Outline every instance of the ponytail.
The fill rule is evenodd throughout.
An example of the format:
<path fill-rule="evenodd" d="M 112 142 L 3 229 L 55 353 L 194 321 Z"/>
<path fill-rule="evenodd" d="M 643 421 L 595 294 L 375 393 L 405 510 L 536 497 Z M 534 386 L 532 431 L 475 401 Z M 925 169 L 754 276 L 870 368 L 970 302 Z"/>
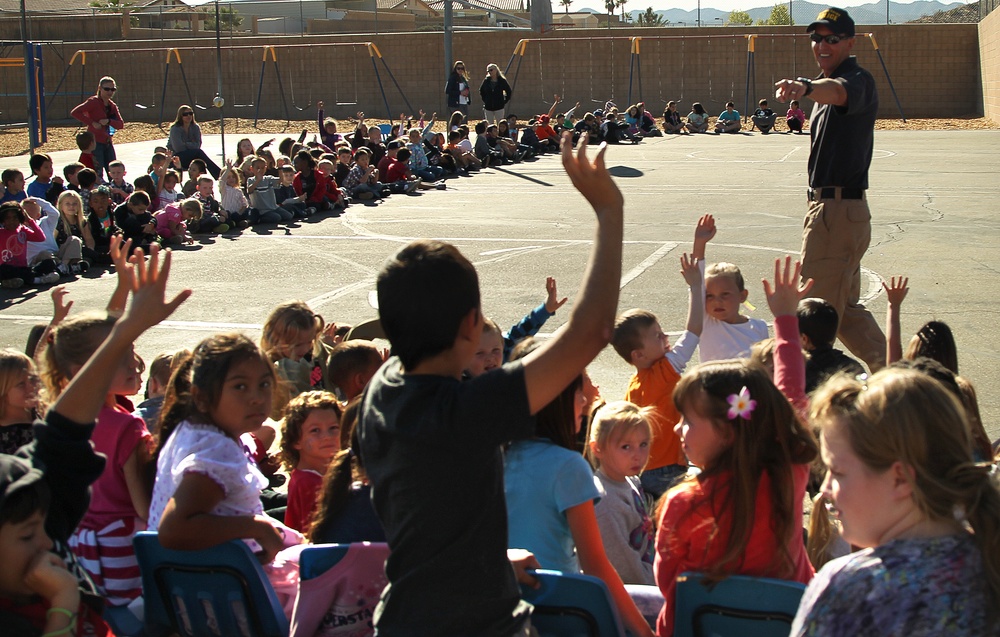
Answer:
<path fill-rule="evenodd" d="M 191 379 L 194 357 L 193 353 L 187 352 L 180 360 L 170 378 L 166 387 L 164 401 L 154 438 L 156 443 L 152 464 L 156 465 L 160 452 L 177 426 L 193 413 L 193 403 L 191 395 Z"/>
<path fill-rule="evenodd" d="M 969 462 L 956 466 L 946 475 L 944 481 L 952 486 L 956 500 L 956 517 L 965 519 L 973 531 L 973 537 L 982 554 L 983 564 L 987 584 L 994 602 L 994 609 L 1000 602 L 1000 487 L 990 465 L 985 463 L 973 463 Z"/>

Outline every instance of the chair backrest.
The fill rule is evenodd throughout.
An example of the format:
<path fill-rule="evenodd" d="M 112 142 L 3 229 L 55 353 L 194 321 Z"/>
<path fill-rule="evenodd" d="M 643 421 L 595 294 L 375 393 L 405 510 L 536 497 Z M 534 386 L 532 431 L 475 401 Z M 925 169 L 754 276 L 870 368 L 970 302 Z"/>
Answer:
<path fill-rule="evenodd" d="M 546 570 L 532 571 L 542 585 L 537 589 L 521 586 L 522 598 L 536 607 L 532 617 L 532 625 L 542 637 L 624 637 L 625 633 L 607 587 L 601 579 L 587 575 Z"/>
<path fill-rule="evenodd" d="M 146 632 L 151 637 L 175 633 L 184 637 L 286 637 L 289 633 L 289 623 L 261 565 L 245 543 L 238 541 L 231 541 L 209 549 L 194 551 L 181 551 L 165 549 L 160 545 L 157 532 L 140 532 L 135 537 L 133 543 L 142 574 Z"/>
<path fill-rule="evenodd" d="M 734 575 L 712 586 L 704 584 L 700 574 L 687 572 L 677 577 L 674 636 L 679 637 L 733 637 L 751 635 L 758 637 L 787 637 L 806 586 L 792 581 Z"/>
<path fill-rule="evenodd" d="M 341 560 L 348 552 L 351 544 L 328 544 L 324 545 L 317 545 L 306 548 L 300 553 L 299 563 L 301 580 L 308 580 L 313 579 L 324 573 Z"/>
<path fill-rule="evenodd" d="M 382 133 L 383 137 L 390 135 L 392 130 L 392 124 L 379 124 L 378 127 Z"/>

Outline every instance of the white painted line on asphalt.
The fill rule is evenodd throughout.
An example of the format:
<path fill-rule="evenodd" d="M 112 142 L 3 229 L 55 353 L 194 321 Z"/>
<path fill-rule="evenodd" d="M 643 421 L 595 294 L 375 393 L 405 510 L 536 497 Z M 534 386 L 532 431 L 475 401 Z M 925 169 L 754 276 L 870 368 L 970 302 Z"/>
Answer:
<path fill-rule="evenodd" d="M 658 249 L 632 269 L 621 278 L 620 289 L 622 289 L 632 281 L 654 265 L 659 261 L 667 254 L 680 244 L 676 242 L 668 242 L 662 244 Z"/>

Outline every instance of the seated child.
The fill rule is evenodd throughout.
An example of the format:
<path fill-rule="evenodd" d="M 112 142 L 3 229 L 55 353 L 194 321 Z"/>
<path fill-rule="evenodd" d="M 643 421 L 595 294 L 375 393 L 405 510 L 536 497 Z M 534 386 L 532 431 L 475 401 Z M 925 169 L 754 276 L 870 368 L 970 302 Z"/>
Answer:
<path fill-rule="evenodd" d="M 293 181 L 293 185 L 297 196 L 304 196 L 307 206 L 316 208 L 317 212 L 334 209 L 343 209 L 347 203 L 332 177 L 323 171 L 318 169 L 316 160 L 308 151 L 302 150 L 295 155 L 293 162 L 294 167 L 297 173 Z"/>
<path fill-rule="evenodd" d="M 732 101 L 726 103 L 726 108 L 718 117 L 715 127 L 715 133 L 719 134 L 724 132 L 729 133 L 735 133 L 741 131 L 741 117 L 739 112 L 735 109 L 735 105 Z"/>
<path fill-rule="evenodd" d="M 478 277 L 472 264 L 453 246 L 438 241 L 417 240 L 404 247 L 383 266 L 376 280 L 380 321 L 396 355 L 380 368 L 367 389 L 358 425 L 360 454 L 372 485 L 372 501 L 393 549 L 385 566 L 389 581 L 375 615 L 376 631 L 417 635 L 485 634 L 510 635 L 528 630 L 530 609 L 521 599 L 516 574 L 506 556 L 506 530 L 501 445 L 536 435 L 532 416 L 559 396 L 606 344 L 606 330 L 614 315 L 621 275 L 622 197 L 604 166 L 604 148 L 592 164 L 585 147 L 573 153 L 566 137 L 563 164 L 574 185 L 595 209 L 599 229 L 583 290 L 565 327 L 543 346 L 520 361 L 463 383 L 460 379 L 479 342 L 483 327 Z M 442 462 L 460 479 L 441 481 Z M 639 635 L 651 635 L 647 626 Z"/>
<path fill-rule="evenodd" d="M 295 190 L 294 185 L 295 169 L 290 165 L 284 165 L 279 168 L 280 183 L 275 192 L 276 198 L 282 208 L 291 211 L 295 216 L 295 218 L 307 218 L 316 212 L 316 208 L 306 206 L 306 194 L 298 195 Z"/>
<path fill-rule="evenodd" d="M 133 249 L 140 246 L 145 250 L 148 246 L 157 241 L 156 221 L 153 214 L 149 212 L 150 201 L 148 195 L 142 191 L 132 192 L 124 204 L 118 207 L 115 212 L 115 219 L 122 231 L 124 237 L 132 240 Z"/>
<path fill-rule="evenodd" d="M 654 499 L 658 498 L 687 471 L 687 461 L 673 426 L 680 418 L 672 399 L 674 388 L 698 345 L 703 326 L 703 312 L 701 275 L 698 263 L 684 254 L 681 260 L 681 271 L 689 287 L 689 301 L 687 323 L 684 332 L 672 348 L 655 315 L 648 311 L 635 309 L 627 311 L 616 319 L 611 342 L 616 352 L 636 369 L 627 389 L 625 400 L 641 407 L 653 407 L 650 423 L 654 431 L 649 460 L 641 477 L 642 486 Z"/>
<path fill-rule="evenodd" d="M 164 170 L 162 179 L 157 180 L 155 177 L 158 173 L 153 173 L 158 189 L 158 197 L 162 206 L 164 206 L 169 203 L 175 202 L 184 197 L 182 192 L 178 192 L 176 188 L 180 180 L 180 174 L 174 169 Z"/>
<path fill-rule="evenodd" d="M 768 134 L 774 127 L 776 116 L 772 109 L 768 108 L 768 104 L 766 99 L 760 99 L 758 106 L 751 118 L 754 126 L 760 130 L 762 134 Z"/>
<path fill-rule="evenodd" d="M 676 101 L 669 101 L 663 115 L 664 120 L 663 129 L 665 133 L 683 133 L 688 131 L 676 108 Z"/>
<path fill-rule="evenodd" d="M 846 372 L 852 377 L 866 372 L 859 362 L 833 347 L 836 337 L 839 319 L 836 309 L 830 303 L 818 298 L 806 298 L 799 302 L 797 312 L 799 331 L 801 335 L 802 348 L 807 354 L 805 367 L 806 373 L 805 391 L 810 394 L 829 377 L 840 372 Z"/>
<path fill-rule="evenodd" d="M 15 169 L 4 169 L 0 175 L 4 188 L 4 194 L 0 199 L 0 203 L 23 201 L 27 196 L 25 189 L 25 182 L 23 173 L 19 170 Z"/>
<path fill-rule="evenodd" d="M 790 102 L 786 115 L 786 122 L 790 130 L 800 135 L 803 131 L 803 128 L 806 118 L 804 111 L 800 108 L 800 104 L 796 99 Z"/>
<path fill-rule="evenodd" d="M 353 161 L 353 152 L 349 146 L 340 146 L 337 150 L 338 161 L 336 165 L 335 180 L 338 186 L 343 189 L 343 184 L 352 167 Z M 294 175 L 294 168 L 291 173 Z"/>
<path fill-rule="evenodd" d="M 594 415 L 586 451 L 605 494 L 594 508 L 603 543 L 609 560 L 625 584 L 655 585 L 653 573 L 654 549 L 654 530 L 645 494 L 638 477 L 649 458 L 652 433 L 650 422 L 652 409 L 639 407 L 625 400 L 602 405 Z"/>
<path fill-rule="evenodd" d="M 237 228 L 245 228 L 249 226 L 250 213 L 248 200 L 243 190 L 243 175 L 241 171 L 233 166 L 231 160 L 227 160 L 225 169 L 219 175 L 219 202 L 222 210 L 227 214 L 229 219 L 235 220 Z"/>
<path fill-rule="evenodd" d="M 99 186 L 91 191 L 89 206 L 88 223 L 95 243 L 94 249 L 99 263 L 110 264 L 111 260 L 110 252 L 112 239 L 116 240 L 122 232 L 115 222 L 114 215 L 111 208 L 110 190 L 105 186 Z"/>
<path fill-rule="evenodd" d="M 422 139 L 420 129 L 415 128 L 411 128 L 408 133 L 409 144 L 407 146 L 410 152 L 410 157 L 409 166 L 412 173 L 418 176 L 421 180 L 432 183 L 437 181 L 444 176 L 445 170 L 439 166 L 430 164 Z"/>
<path fill-rule="evenodd" d="M 80 187 L 77 175 L 80 170 L 86 168 L 82 163 L 74 162 L 67 165 L 63 168 L 63 174 L 67 183 L 66 187 L 67 189 L 79 192 Z"/>
<path fill-rule="evenodd" d="M 156 220 L 156 231 L 165 243 L 174 244 L 188 243 L 192 245 L 195 241 L 188 230 L 188 223 L 197 223 L 203 214 L 201 204 L 197 199 L 192 198 L 169 204 L 162 210 L 157 212 L 154 216 Z"/>
<path fill-rule="evenodd" d="M 43 259 L 33 267 L 29 265 L 27 257 L 27 242 L 44 243 L 46 236 L 36 221 L 27 215 L 20 204 L 15 201 L 9 201 L 0 205 L 0 245 L 5 247 L 0 253 L 0 286 L 7 288 L 20 288 L 26 285 L 44 285 L 54 283 L 59 280 L 58 264 L 54 258 Z"/>
<path fill-rule="evenodd" d="M 61 275 L 79 274 L 85 271 L 87 266 L 80 266 L 82 255 L 82 241 L 77 237 L 68 235 L 60 246 L 58 239 L 57 227 L 60 220 L 60 213 L 54 206 L 44 199 L 29 197 L 22 202 L 22 208 L 27 216 L 37 222 L 45 236 L 45 240 L 41 242 L 29 241 L 26 245 L 26 253 L 29 267 L 34 267 L 47 260 L 56 259 L 58 271 Z"/>
<path fill-rule="evenodd" d="M 388 188 L 378 180 L 378 171 L 370 162 L 370 151 L 365 147 L 359 147 L 354 154 L 355 163 L 344 180 L 343 188 L 350 196 L 360 200 L 380 199 L 388 193 Z"/>
<path fill-rule="evenodd" d="M 199 159 L 194 159 L 189 163 L 188 170 L 188 180 L 183 184 L 182 191 L 184 197 L 192 197 L 198 188 L 198 182 L 200 177 L 208 173 L 207 166 L 203 160 Z"/>
<path fill-rule="evenodd" d="M 250 160 L 251 174 L 247 181 L 247 192 L 252 206 L 249 220 L 253 224 L 286 222 L 294 218 L 294 213 L 280 205 L 277 200 L 277 189 L 280 184 L 280 179 L 266 174 L 267 164 L 265 159 L 258 157 L 254 157 Z"/>
<path fill-rule="evenodd" d="M 158 196 L 158 189 L 152 178 L 148 175 L 141 175 L 134 180 L 135 191 L 141 191 L 146 193 L 149 198 L 150 202 L 149 210 L 154 213 L 159 210 L 162 210 L 164 206 L 161 206 Z"/>
<path fill-rule="evenodd" d="M 317 101 L 317 120 L 322 143 L 329 148 L 334 148 L 336 144 L 344 140 L 344 136 L 338 133 L 336 121 L 332 118 L 324 118 L 324 101 Z"/>
<path fill-rule="evenodd" d="M 748 297 L 742 274 L 737 266 L 730 263 L 715 263 L 704 270 L 705 308 L 704 322 L 699 349 L 700 362 L 724 359 L 747 357 L 752 343 L 769 337 L 767 323 L 759 319 L 746 317 L 740 314 L 740 306 Z M 705 245 L 716 235 L 715 219 L 710 215 L 705 215 L 699 219 L 696 230 L 693 254 L 704 269 Z"/>
<path fill-rule="evenodd" d="M 279 304 L 271 311 L 265 320 L 261 336 L 260 347 L 267 357 L 274 363 L 279 381 L 275 399 L 273 417 L 279 419 L 285 406 L 290 398 L 307 391 L 327 389 L 324 375 L 329 347 L 323 339 L 328 336 L 323 317 L 315 313 L 303 301 L 290 301 Z"/>
<path fill-rule="evenodd" d="M 34 440 L 33 423 L 46 410 L 39 393 L 40 381 L 33 360 L 24 354 L 12 349 L 0 349 L 0 454 L 15 454 L 18 449 Z"/>
<path fill-rule="evenodd" d="M 94 135 L 89 131 L 82 131 L 76 135 L 76 142 L 81 154 L 78 161 L 88 168 L 96 170 L 96 165 L 93 152 L 96 148 L 96 140 Z"/>
<path fill-rule="evenodd" d="M 109 164 L 107 169 L 109 177 L 108 186 L 111 191 L 113 205 L 122 205 L 126 200 L 135 190 L 134 186 L 125 180 L 126 169 L 124 163 L 119 160 L 114 160 Z"/>
<path fill-rule="evenodd" d="M 133 413 L 137 417 L 142 419 L 150 430 L 156 431 L 169 380 L 173 371 L 182 359 L 191 353 L 188 349 L 175 352 L 159 353 L 153 360 L 149 367 L 149 372 L 143 401 L 137 405 Z"/>
<path fill-rule="evenodd" d="M 486 132 L 488 127 L 487 122 L 485 120 L 478 122 L 475 126 L 475 130 L 477 137 L 474 147 L 474 153 L 478 159 L 482 162 L 483 167 L 489 167 L 491 164 L 496 165 L 505 163 L 502 152 L 494 149 L 490 146 L 486 137 Z"/>
<path fill-rule="evenodd" d="M 341 450 L 341 407 L 335 395 L 325 391 L 311 391 L 300 394 L 292 399 L 286 407 L 281 430 L 281 455 L 283 463 L 289 472 L 287 508 L 285 512 L 284 524 L 303 533 L 309 530 L 324 476 L 334 457 Z"/>
<path fill-rule="evenodd" d="M 77 265 L 80 273 L 87 271 L 92 264 L 96 262 L 97 256 L 94 250 L 95 243 L 90 230 L 80 194 L 72 190 L 67 190 L 59 195 L 56 206 L 60 213 L 60 217 L 55 230 L 55 242 L 61 247 L 68 243 L 80 242 L 82 259 L 74 264 L 71 258 L 71 265 Z M 66 248 L 67 254 L 72 254 L 76 248 L 72 247 Z M 77 273 L 71 267 L 71 273 Z"/>
<path fill-rule="evenodd" d="M 814 574 L 802 540 L 803 505 L 810 464 L 817 455 L 817 441 L 761 367 L 747 361 L 732 360 L 703 363 L 682 377 L 674 391 L 674 401 L 683 419 L 675 426 L 690 462 L 702 470 L 699 475 L 691 475 L 667 493 L 659 517 L 654 568 L 656 582 L 666 600 L 657 622 L 657 636 L 673 636 L 677 576 L 686 571 L 699 571 L 716 580 L 734 574 L 786 579 L 807 584 Z"/>
<path fill-rule="evenodd" d="M 89 168 L 83 168 L 77 172 L 76 177 L 79 187 L 79 193 L 82 199 L 84 213 L 89 215 L 90 207 L 90 196 L 92 191 L 98 184 L 98 177 L 95 171 Z"/>
<path fill-rule="evenodd" d="M 382 353 L 378 349 L 370 340 L 356 339 L 339 343 L 330 350 L 327 365 L 326 377 L 332 389 L 338 391 L 344 402 L 349 401 L 360 395 L 370 380 L 384 361 Z"/>
<path fill-rule="evenodd" d="M 203 215 L 197 229 L 191 231 L 202 232 L 223 233 L 229 231 L 232 227 L 237 226 L 237 220 L 230 219 L 227 212 L 223 210 L 215 196 L 215 183 L 211 176 L 204 175 L 199 177 L 198 188 L 194 196 L 202 203 Z"/>
<path fill-rule="evenodd" d="M 19 456 L 0 455 L 0 535 L 22 540 L 0 543 L 0 564 L 5 565 L 0 580 L 0 617 L 7 635 L 111 635 L 101 615 L 103 604 L 93 584 L 80 570 L 80 563 L 65 544 L 88 507 L 90 484 L 101 475 L 106 459 L 94 452 L 90 439 L 94 420 L 104 403 L 113 377 L 106 372 L 130 354 L 133 343 L 144 331 L 170 315 L 191 292 L 185 291 L 168 303 L 162 296 L 169 272 L 169 255 L 159 273 L 155 272 L 156 256 L 148 264 L 141 258 L 134 263 L 138 286 L 130 310 L 113 326 L 110 336 L 72 378 L 44 419 L 37 424 L 35 441 L 19 452 Z"/>
<path fill-rule="evenodd" d="M 390 158 L 389 164 L 384 174 L 384 181 L 390 188 L 391 192 L 398 193 L 411 193 L 419 189 L 434 189 L 437 185 L 424 183 L 417 177 L 410 173 L 409 166 L 410 152 L 408 148 L 402 147 L 397 149 L 395 157 Z"/>
<path fill-rule="evenodd" d="M 49 198 L 48 192 L 51 186 L 58 185 L 57 190 L 61 191 L 62 187 L 62 178 L 58 177 L 53 177 L 53 166 L 50 156 L 45 153 L 37 152 L 30 157 L 29 166 L 35 178 L 27 187 L 27 196 L 45 200 Z"/>

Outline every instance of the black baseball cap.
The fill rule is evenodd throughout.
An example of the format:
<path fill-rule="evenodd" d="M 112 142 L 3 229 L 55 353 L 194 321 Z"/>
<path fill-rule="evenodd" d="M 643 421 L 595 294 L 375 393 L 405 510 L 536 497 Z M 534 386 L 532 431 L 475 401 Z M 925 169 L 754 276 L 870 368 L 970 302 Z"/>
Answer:
<path fill-rule="evenodd" d="M 853 19 L 849 15 L 847 11 L 841 8 L 829 7 L 820 12 L 815 21 L 812 22 L 807 29 L 807 33 L 814 31 L 818 26 L 826 26 L 832 33 L 848 37 L 855 37 L 855 24 Z"/>
<path fill-rule="evenodd" d="M 5 454 L 0 454 L 0 510 L 2 510 L 7 499 L 19 490 L 29 487 L 42 480 L 43 476 L 42 472 L 31 466 L 25 459 Z"/>
<path fill-rule="evenodd" d="M 395 141 L 392 141 L 387 144 L 387 148 L 388 150 L 399 149 L 403 147 L 403 143 L 397 140 L 393 140 Z"/>

